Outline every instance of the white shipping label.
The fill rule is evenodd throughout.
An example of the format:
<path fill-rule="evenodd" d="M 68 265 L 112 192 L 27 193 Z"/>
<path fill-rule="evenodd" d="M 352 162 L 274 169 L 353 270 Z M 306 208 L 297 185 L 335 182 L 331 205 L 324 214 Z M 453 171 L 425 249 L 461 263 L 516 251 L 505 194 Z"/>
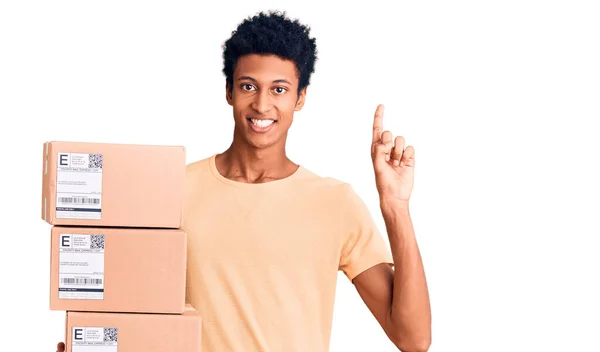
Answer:
<path fill-rule="evenodd" d="M 102 199 L 103 154 L 77 153 L 67 153 L 59 152 L 57 163 L 56 206 L 56 218 L 69 219 L 80 219 L 97 220 L 101 219 Z"/>
<path fill-rule="evenodd" d="M 59 239 L 59 283 L 58 287 L 59 299 L 89 299 L 102 300 L 104 297 L 104 267 L 105 239 L 103 234 L 60 234 Z"/>
<path fill-rule="evenodd" d="M 118 348 L 118 328 L 110 327 L 73 327 L 72 329 L 71 348 L 72 352 L 117 352 Z"/>

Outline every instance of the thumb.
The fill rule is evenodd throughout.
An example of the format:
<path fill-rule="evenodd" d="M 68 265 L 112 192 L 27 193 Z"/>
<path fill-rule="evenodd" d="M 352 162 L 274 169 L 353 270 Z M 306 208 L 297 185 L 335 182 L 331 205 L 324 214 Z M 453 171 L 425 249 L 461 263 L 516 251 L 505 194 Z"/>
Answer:
<path fill-rule="evenodd" d="M 386 138 L 386 133 L 384 132 L 381 142 L 376 143 L 373 147 L 373 151 L 372 155 L 375 168 L 378 169 L 385 166 L 386 163 L 390 160 L 390 156 L 393 145 L 391 138 L 391 133 Z"/>
<path fill-rule="evenodd" d="M 384 168 L 386 163 L 387 164 L 390 159 L 390 155 L 392 151 L 392 146 L 381 143 L 377 143 L 373 149 L 373 165 L 376 171 L 382 170 L 383 166 Z"/>

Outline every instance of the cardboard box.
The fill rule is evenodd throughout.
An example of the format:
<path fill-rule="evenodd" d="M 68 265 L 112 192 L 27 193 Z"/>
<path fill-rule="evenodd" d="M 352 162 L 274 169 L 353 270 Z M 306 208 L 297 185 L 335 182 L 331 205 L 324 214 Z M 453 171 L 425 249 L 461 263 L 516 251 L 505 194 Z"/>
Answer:
<path fill-rule="evenodd" d="M 75 142 L 48 142 L 44 144 L 41 210 L 42 219 L 52 225 L 178 228 L 182 227 L 182 213 L 186 159 L 185 148 L 181 146 L 162 146 Z"/>
<path fill-rule="evenodd" d="M 138 352 L 142 351 L 171 352 L 201 352 L 202 332 L 202 319 L 199 313 L 188 304 L 184 313 L 180 315 L 152 314 L 103 313 L 93 312 L 66 312 L 66 352 L 91 351 L 116 352 Z"/>
<path fill-rule="evenodd" d="M 89 227 L 72 227 L 52 226 L 51 237 L 50 310 L 65 310 L 119 312 L 164 313 L 179 314 L 183 312 L 185 306 L 187 235 L 183 230 L 175 229 L 93 228 Z"/>

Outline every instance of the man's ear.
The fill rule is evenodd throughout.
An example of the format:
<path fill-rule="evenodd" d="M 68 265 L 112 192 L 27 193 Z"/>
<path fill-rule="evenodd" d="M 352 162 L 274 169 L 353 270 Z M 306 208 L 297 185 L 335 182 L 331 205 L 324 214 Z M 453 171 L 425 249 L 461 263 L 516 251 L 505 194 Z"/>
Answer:
<path fill-rule="evenodd" d="M 231 92 L 230 87 L 228 83 L 226 83 L 226 97 L 227 103 L 231 106 L 233 105 L 232 90 Z"/>
<path fill-rule="evenodd" d="M 305 101 L 306 97 L 307 87 L 304 87 L 300 92 L 298 96 L 295 108 L 295 111 L 299 111 L 303 108 Z"/>

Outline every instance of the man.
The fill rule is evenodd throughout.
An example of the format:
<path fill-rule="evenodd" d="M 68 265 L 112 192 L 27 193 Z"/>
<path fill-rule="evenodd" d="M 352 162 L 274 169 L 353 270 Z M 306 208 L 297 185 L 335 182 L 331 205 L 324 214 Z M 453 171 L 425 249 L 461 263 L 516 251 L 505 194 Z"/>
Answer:
<path fill-rule="evenodd" d="M 292 122 L 294 112 L 302 109 L 316 58 L 316 40 L 309 37 L 309 28 L 287 18 L 279 12 L 259 14 L 242 22 L 224 46 L 224 73 L 226 77 L 226 101 L 232 106 L 235 125 L 231 146 L 223 152 L 187 165 L 184 228 L 188 234 L 187 300 L 203 315 L 203 352 L 246 351 L 279 352 L 315 352 L 328 351 L 337 275 L 341 269 L 350 280 L 391 341 L 402 351 L 428 351 L 431 339 L 431 321 L 427 284 L 409 213 L 409 199 L 412 189 L 415 160 L 413 147 L 404 147 L 404 139 L 382 130 L 383 106 L 378 106 L 375 113 L 371 151 L 380 205 L 391 247 L 390 253 L 363 202 L 348 184 L 328 177 L 321 177 L 288 159 L 285 151 L 287 134 Z"/>

